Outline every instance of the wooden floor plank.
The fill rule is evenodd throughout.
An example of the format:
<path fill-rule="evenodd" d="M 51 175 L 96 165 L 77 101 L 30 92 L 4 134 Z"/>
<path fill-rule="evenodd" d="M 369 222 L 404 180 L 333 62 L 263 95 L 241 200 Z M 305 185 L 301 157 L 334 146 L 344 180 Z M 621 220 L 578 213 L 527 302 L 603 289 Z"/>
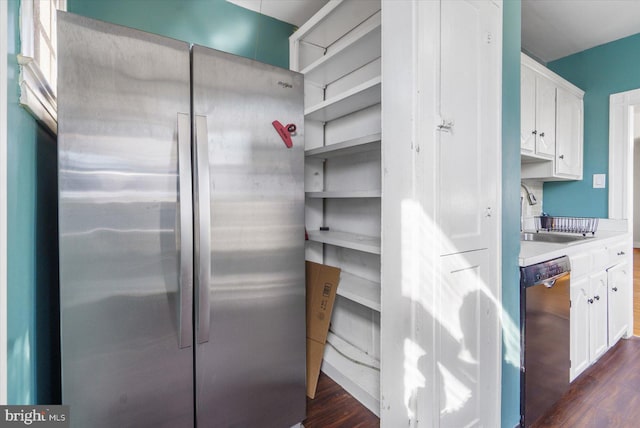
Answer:
<path fill-rule="evenodd" d="M 560 428 L 624 428 L 640 426 L 640 357 L 640 338 L 634 337 L 627 340 L 623 339 L 608 352 L 597 362 L 578 377 L 567 392 L 533 427 L 537 428 L 549 427 Z"/>
<path fill-rule="evenodd" d="M 309 399 L 307 396 L 307 419 L 303 422 L 304 428 L 378 428 L 380 424 L 379 418 L 349 394 L 330 378 L 321 372 L 315 397 L 315 399 Z"/>

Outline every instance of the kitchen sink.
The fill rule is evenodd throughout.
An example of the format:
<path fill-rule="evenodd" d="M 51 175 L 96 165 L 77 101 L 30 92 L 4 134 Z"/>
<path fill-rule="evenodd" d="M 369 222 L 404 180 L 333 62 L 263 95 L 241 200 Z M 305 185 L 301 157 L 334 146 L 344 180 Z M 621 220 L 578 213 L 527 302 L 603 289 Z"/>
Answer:
<path fill-rule="evenodd" d="M 590 235 L 585 236 L 579 235 L 571 235 L 551 233 L 547 233 L 521 232 L 520 236 L 522 241 L 544 242 L 549 243 L 564 243 L 566 244 L 590 239 L 594 236 Z"/>

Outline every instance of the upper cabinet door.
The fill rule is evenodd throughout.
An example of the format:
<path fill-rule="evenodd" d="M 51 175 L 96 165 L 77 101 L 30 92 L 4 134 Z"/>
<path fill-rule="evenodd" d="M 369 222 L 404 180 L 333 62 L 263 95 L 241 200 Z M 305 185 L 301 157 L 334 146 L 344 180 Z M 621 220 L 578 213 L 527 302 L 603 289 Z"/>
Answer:
<path fill-rule="evenodd" d="M 521 152 L 531 154 L 535 153 L 536 127 L 536 76 L 533 70 L 523 66 L 521 69 Z"/>
<path fill-rule="evenodd" d="M 552 158 L 555 154 L 556 144 L 556 87 L 554 83 L 539 75 L 536 78 L 536 153 L 541 156 Z"/>
<path fill-rule="evenodd" d="M 557 139 L 556 146 L 556 175 L 563 176 L 569 178 L 582 179 L 582 165 L 583 161 L 582 157 L 583 139 L 583 102 L 580 98 L 561 88 L 557 88 L 557 108 L 556 131 Z"/>
<path fill-rule="evenodd" d="M 439 223 L 442 234 L 447 238 L 443 240 L 442 255 L 485 248 L 493 244 L 496 221 L 498 183 L 497 172 L 500 167 L 498 151 L 500 140 L 500 118 L 501 46 L 500 23 L 501 9 L 491 1 L 442 1 L 441 6 L 441 22 L 440 115 L 443 122 L 438 125 L 439 147 L 438 165 Z"/>

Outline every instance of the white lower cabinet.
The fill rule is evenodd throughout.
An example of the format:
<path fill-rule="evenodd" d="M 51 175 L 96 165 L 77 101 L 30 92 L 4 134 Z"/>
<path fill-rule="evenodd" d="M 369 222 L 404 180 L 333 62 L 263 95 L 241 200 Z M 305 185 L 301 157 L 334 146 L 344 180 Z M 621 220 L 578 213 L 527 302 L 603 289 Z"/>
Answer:
<path fill-rule="evenodd" d="M 589 277 L 584 277 L 576 281 L 571 279 L 570 293 L 571 297 L 570 323 L 571 327 L 570 338 L 571 336 L 570 354 L 571 362 L 570 379 L 571 381 L 576 378 L 578 374 L 585 370 L 590 365 L 589 333 L 589 329 L 585 327 L 589 325 L 589 312 L 590 306 L 588 302 L 590 293 L 589 282 Z"/>
<path fill-rule="evenodd" d="M 627 315 L 627 309 L 628 303 L 627 290 L 630 278 L 630 268 L 628 263 L 624 262 L 613 267 L 607 270 L 608 282 L 608 346 L 611 347 L 626 334 L 629 326 L 629 319 Z"/>
<path fill-rule="evenodd" d="M 608 350 L 607 329 L 607 272 L 603 271 L 592 275 L 585 276 L 575 281 L 572 278 L 571 287 L 571 311 L 570 315 L 571 321 L 571 362 L 570 381 L 574 379 L 592 363 Z"/>
<path fill-rule="evenodd" d="M 601 272 L 590 276 L 589 281 L 590 295 L 588 300 L 589 308 L 589 349 L 590 361 L 592 362 L 604 354 L 608 347 L 608 343 L 607 336 L 608 332 L 607 325 L 607 276 L 606 272 Z"/>
<path fill-rule="evenodd" d="M 571 329 L 570 352 L 571 363 L 570 380 L 572 381 L 622 338 L 627 336 L 631 325 L 632 297 L 632 277 L 629 272 L 630 260 L 630 242 L 615 241 L 608 245 L 593 248 L 589 251 L 578 252 L 569 255 L 572 267 L 571 278 L 571 310 L 570 317 Z"/>

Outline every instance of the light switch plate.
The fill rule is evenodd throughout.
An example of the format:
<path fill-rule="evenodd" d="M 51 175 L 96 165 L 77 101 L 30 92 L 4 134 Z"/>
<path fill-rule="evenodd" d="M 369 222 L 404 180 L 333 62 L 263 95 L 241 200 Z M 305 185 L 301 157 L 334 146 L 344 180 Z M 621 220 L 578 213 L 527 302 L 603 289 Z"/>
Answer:
<path fill-rule="evenodd" d="M 605 188 L 606 186 L 606 174 L 594 174 L 593 177 L 593 188 Z"/>

